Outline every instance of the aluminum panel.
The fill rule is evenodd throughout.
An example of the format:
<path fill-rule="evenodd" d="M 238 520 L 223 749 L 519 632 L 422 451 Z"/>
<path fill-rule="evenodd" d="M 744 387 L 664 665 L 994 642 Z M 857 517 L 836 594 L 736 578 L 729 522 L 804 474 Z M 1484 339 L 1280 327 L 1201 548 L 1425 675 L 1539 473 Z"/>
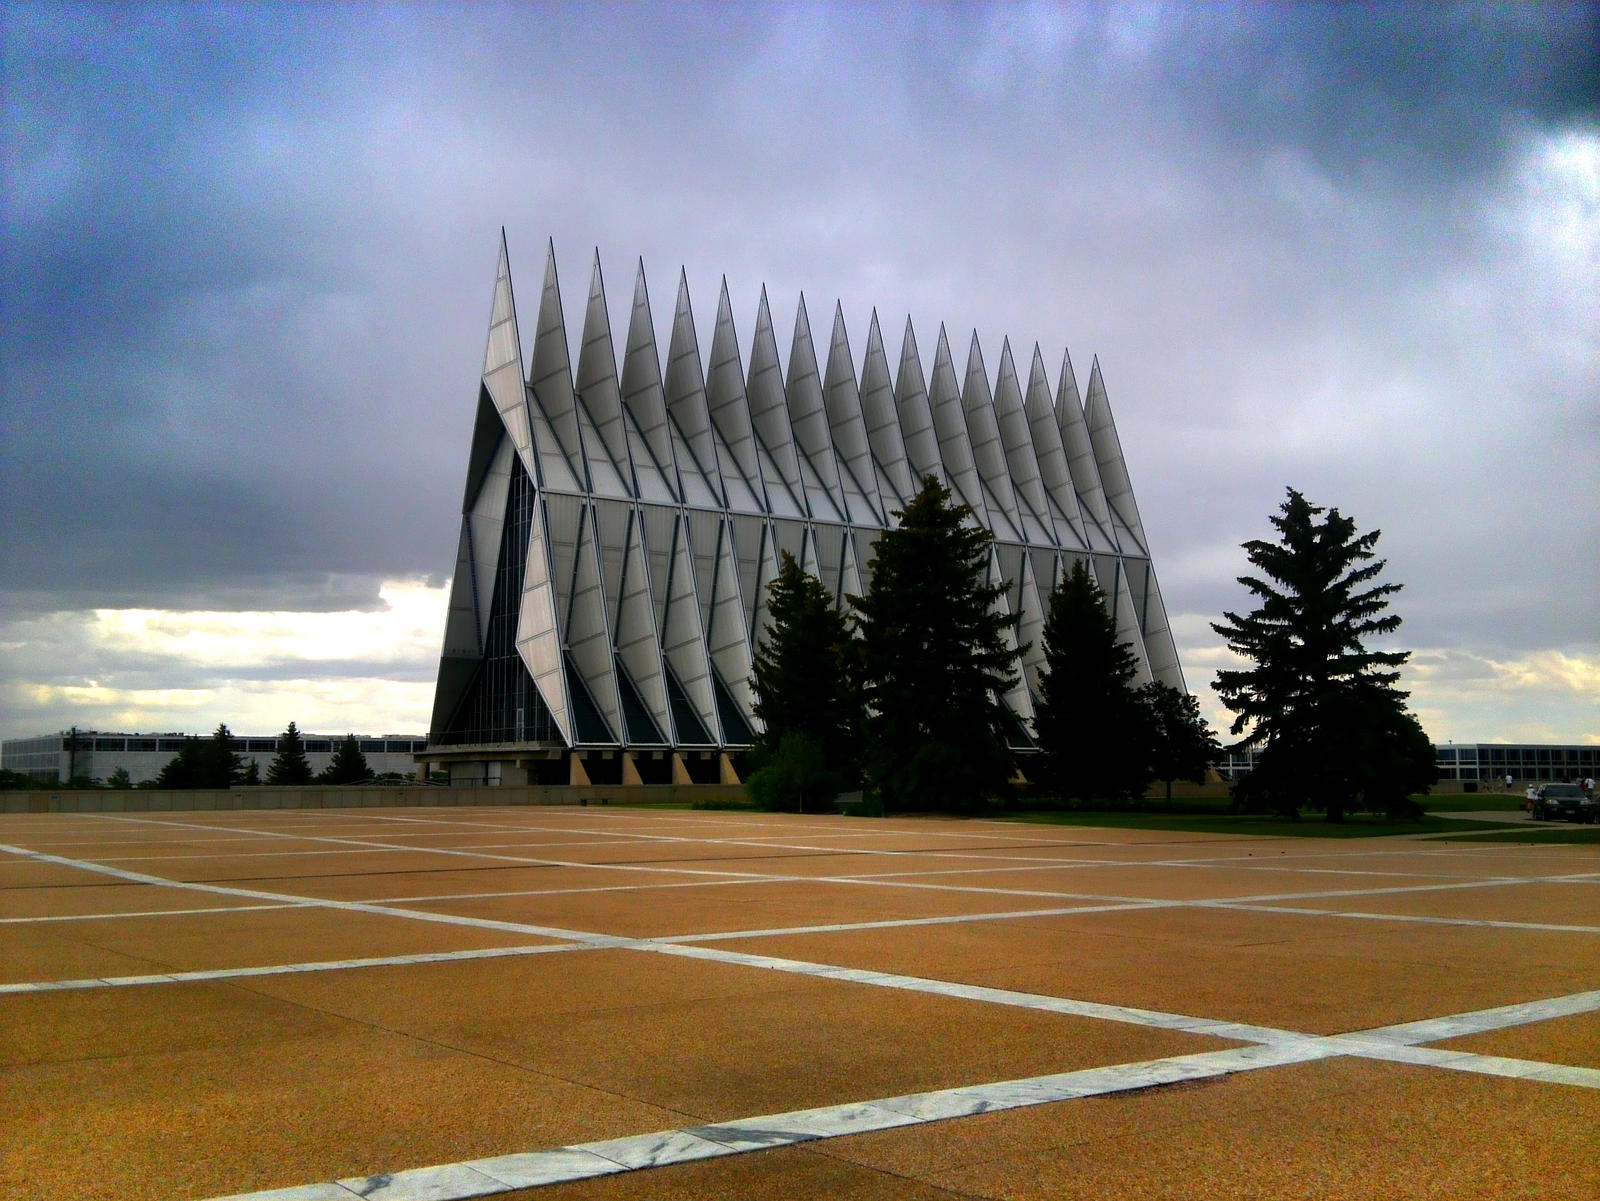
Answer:
<path fill-rule="evenodd" d="M 746 484 L 760 493 L 755 499 L 760 509 L 747 511 L 765 511 L 766 504 L 761 471 L 757 458 L 749 404 L 746 397 L 742 363 L 739 354 L 725 278 L 720 290 L 716 322 L 706 383 L 707 404 L 710 417 L 728 450 L 728 454 Z M 728 458 L 720 458 L 726 475 L 728 469 Z M 729 496 L 736 510 L 744 508 Z"/>
<path fill-rule="evenodd" d="M 977 522 L 987 528 L 990 524 L 963 410 L 962 402 L 945 331 L 941 324 L 936 350 L 934 365 L 928 391 L 928 400 L 938 441 L 939 455 L 947 482 L 960 494 L 962 501 L 971 507 Z"/>
<path fill-rule="evenodd" d="M 962 409 L 975 466 L 986 486 L 986 505 L 991 511 L 996 508 L 1014 528 L 1020 528 L 1020 521 L 996 414 L 996 410 L 978 337 L 975 331 L 970 342 L 966 375 L 962 390 Z"/>
<path fill-rule="evenodd" d="M 1148 552 L 1147 543 L 1097 359 L 1092 364 L 1085 410 L 1085 420 L 1107 506 L 1113 516 L 1132 536 L 1138 550 Z M 1124 541 L 1119 543 L 1125 551 L 1135 550 Z"/>
<path fill-rule="evenodd" d="M 637 271 L 627 344 L 621 377 L 620 389 L 624 410 L 631 417 L 630 446 L 640 495 L 648 499 L 660 499 L 658 484 L 665 487 L 668 499 L 679 500 L 676 467 L 669 432 L 657 350 L 642 260 Z"/>
<path fill-rule="evenodd" d="M 576 375 L 576 387 L 582 406 L 588 413 L 602 445 L 615 470 L 628 484 L 626 495 L 633 495 L 632 472 L 616 371 L 614 344 L 610 327 L 599 256 L 595 253 Z M 586 436 L 585 447 L 592 459 L 594 452 Z M 595 488 L 602 487 L 597 479 Z"/>
<path fill-rule="evenodd" d="M 860 404 L 869 445 L 880 480 L 880 518 L 886 522 L 889 511 L 903 506 L 916 491 L 903 438 L 876 310 L 870 320 L 860 388 Z"/>
<path fill-rule="evenodd" d="M 824 402 L 836 457 L 840 467 L 841 483 L 847 486 L 853 481 L 860 496 L 859 506 L 855 494 L 848 498 L 854 521 L 881 524 L 883 517 L 882 503 L 877 494 L 876 475 L 841 306 L 837 302 L 826 373 L 823 385 Z"/>
<path fill-rule="evenodd" d="M 685 274 L 681 270 L 664 387 L 667 411 L 681 438 L 687 445 L 688 454 L 676 453 L 680 477 L 698 475 L 707 494 L 715 497 L 710 503 L 723 508 L 726 504 L 709 413 L 702 368 Z M 696 501 L 688 481 L 684 479 L 686 503 L 706 503 Z"/>

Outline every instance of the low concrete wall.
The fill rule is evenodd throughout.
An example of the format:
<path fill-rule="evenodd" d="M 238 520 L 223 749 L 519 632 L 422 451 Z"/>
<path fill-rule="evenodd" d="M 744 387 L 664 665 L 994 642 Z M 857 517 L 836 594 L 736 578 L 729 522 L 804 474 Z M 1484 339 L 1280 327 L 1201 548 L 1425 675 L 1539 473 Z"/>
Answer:
<path fill-rule="evenodd" d="M 659 805 L 688 804 L 696 801 L 741 802 L 747 800 L 743 785 L 552 786 L 448 787 L 444 786 L 288 787 L 261 786 L 223 790 L 122 790 L 102 789 L 11 791 L 0 793 L 0 813 L 134 813 L 143 812 L 420 807 L 573 805 Z"/>

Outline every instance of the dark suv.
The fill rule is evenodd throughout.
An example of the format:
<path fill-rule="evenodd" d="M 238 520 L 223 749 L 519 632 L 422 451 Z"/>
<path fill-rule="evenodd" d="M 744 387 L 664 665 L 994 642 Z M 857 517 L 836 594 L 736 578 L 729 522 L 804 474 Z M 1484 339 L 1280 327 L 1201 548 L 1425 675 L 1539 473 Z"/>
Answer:
<path fill-rule="evenodd" d="M 1532 809 L 1533 820 L 1555 820 L 1560 819 L 1588 823 L 1596 821 L 1596 805 L 1577 784 L 1548 784 L 1541 789 Z"/>

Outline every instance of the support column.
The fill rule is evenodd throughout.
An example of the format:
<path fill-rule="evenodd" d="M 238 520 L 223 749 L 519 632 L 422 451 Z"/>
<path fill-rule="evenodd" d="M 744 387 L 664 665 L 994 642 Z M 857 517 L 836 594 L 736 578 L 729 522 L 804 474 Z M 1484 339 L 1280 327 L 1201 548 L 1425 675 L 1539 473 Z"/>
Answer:
<path fill-rule="evenodd" d="M 622 784 L 627 785 L 643 785 L 643 781 L 637 769 L 634 752 L 623 752 L 622 769 Z"/>
<path fill-rule="evenodd" d="M 573 752 L 569 759 L 569 784 L 573 786 L 589 786 L 591 782 L 579 752 Z"/>
<path fill-rule="evenodd" d="M 719 756 L 720 766 L 720 779 L 723 784 L 737 785 L 742 783 L 734 766 L 730 755 L 726 752 L 722 752 Z"/>
<path fill-rule="evenodd" d="M 676 785 L 681 784 L 692 784 L 693 782 L 680 752 L 674 751 L 672 755 L 672 783 Z"/>

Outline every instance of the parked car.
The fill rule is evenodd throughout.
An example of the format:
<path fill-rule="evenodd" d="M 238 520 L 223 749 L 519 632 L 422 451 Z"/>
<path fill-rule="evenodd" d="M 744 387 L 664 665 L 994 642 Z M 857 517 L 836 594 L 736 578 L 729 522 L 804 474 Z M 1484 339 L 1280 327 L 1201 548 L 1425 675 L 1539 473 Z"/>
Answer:
<path fill-rule="evenodd" d="M 1597 807 L 1596 802 L 1587 797 L 1578 784 L 1548 784 L 1541 789 L 1532 809 L 1533 820 L 1569 820 L 1587 823 L 1595 822 Z"/>

